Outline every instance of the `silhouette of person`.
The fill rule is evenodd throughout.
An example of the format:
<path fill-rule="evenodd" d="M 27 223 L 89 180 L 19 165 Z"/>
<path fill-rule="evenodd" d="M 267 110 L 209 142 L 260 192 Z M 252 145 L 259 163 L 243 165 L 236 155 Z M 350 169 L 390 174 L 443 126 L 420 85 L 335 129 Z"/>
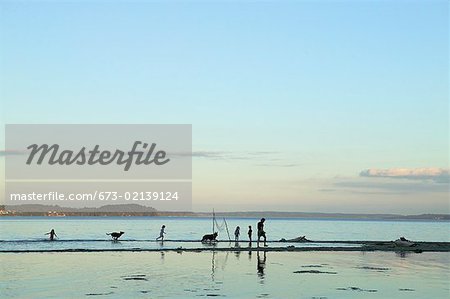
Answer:
<path fill-rule="evenodd" d="M 159 238 L 158 236 L 156 239 L 157 240 L 161 239 L 162 242 L 164 239 L 164 234 L 166 234 L 165 231 L 165 225 L 162 225 L 160 232 Z"/>
<path fill-rule="evenodd" d="M 241 227 L 237 226 L 234 233 L 235 235 L 235 241 L 238 242 L 239 240 L 240 232 L 240 228 Z"/>
<path fill-rule="evenodd" d="M 248 231 L 249 242 L 251 245 L 252 239 L 252 231 L 253 233 L 252 228 L 250 225 Z"/>
<path fill-rule="evenodd" d="M 53 241 L 55 237 L 57 237 L 56 233 L 55 233 L 54 229 L 50 229 L 52 230 L 44 235 L 49 235 L 49 240 L 52 241 Z"/>
<path fill-rule="evenodd" d="M 259 247 L 260 238 L 263 237 L 264 239 L 264 246 L 268 246 L 266 244 L 266 232 L 264 230 L 264 226 L 265 218 L 261 218 L 260 222 L 257 223 L 257 232 L 258 236 L 257 245 Z"/>

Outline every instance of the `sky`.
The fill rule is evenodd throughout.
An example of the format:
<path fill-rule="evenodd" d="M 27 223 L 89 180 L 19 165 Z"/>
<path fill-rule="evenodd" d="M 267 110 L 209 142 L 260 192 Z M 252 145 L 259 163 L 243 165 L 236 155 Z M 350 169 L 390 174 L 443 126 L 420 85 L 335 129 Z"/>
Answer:
<path fill-rule="evenodd" d="M 287 211 L 420 214 L 422 213 L 450 213 L 449 190 L 449 8 L 447 1 L 201 1 L 0 1 L 0 74 L 1 124 L 81 123 L 146 124 L 193 124 L 193 210 L 252 211 L 272 210 Z M 1 167 L 8 152 L 4 144 L 4 130 L 0 130 Z"/>

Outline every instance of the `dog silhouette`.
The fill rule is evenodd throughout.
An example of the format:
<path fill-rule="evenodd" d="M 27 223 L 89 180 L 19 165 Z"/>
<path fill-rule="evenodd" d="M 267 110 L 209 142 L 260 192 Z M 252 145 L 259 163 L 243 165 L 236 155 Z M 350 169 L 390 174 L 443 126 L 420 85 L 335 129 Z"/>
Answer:
<path fill-rule="evenodd" d="M 106 235 L 109 235 L 113 238 L 111 239 L 117 241 L 124 233 L 125 232 L 122 231 L 118 232 L 106 233 Z"/>
<path fill-rule="evenodd" d="M 202 242 L 209 242 L 216 241 L 216 239 L 218 235 L 218 233 L 216 232 L 212 234 L 208 234 L 204 235 L 201 241 Z"/>

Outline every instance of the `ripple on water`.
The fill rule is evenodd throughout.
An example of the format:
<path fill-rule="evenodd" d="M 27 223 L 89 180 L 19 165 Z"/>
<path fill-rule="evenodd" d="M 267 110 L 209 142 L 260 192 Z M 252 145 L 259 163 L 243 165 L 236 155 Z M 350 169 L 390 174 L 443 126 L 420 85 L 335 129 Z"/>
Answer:
<path fill-rule="evenodd" d="M 367 292 L 376 292 L 379 290 L 371 289 L 362 289 L 358 287 L 355 287 L 351 286 L 353 287 L 341 288 L 336 288 L 336 290 L 343 290 L 350 291 Z"/>
<path fill-rule="evenodd" d="M 148 281 L 148 280 L 145 274 L 135 274 L 133 275 L 121 276 L 122 279 L 127 281 L 129 280 L 144 281 Z"/>
<path fill-rule="evenodd" d="M 364 266 L 355 267 L 358 269 L 370 270 L 377 271 L 387 271 L 391 270 L 390 268 L 382 267 L 378 267 Z"/>
<path fill-rule="evenodd" d="M 337 272 L 327 271 L 311 270 L 298 270 L 300 271 L 295 271 L 292 273 L 301 274 L 334 274 L 332 275 L 338 274 Z"/>
<path fill-rule="evenodd" d="M 88 296 L 102 296 L 114 294 L 114 292 L 110 291 L 112 292 L 102 293 L 88 293 L 84 295 Z"/>

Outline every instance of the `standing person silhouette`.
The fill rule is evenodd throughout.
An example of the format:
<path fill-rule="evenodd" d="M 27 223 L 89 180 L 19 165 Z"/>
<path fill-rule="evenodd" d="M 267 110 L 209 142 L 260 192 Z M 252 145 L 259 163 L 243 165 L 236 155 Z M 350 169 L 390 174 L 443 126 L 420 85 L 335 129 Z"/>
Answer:
<path fill-rule="evenodd" d="M 156 239 L 157 240 L 161 239 L 162 242 L 164 239 L 164 234 L 166 234 L 165 231 L 165 225 L 162 225 L 160 232 L 159 238 L 158 236 Z"/>
<path fill-rule="evenodd" d="M 52 230 L 44 235 L 49 235 L 49 240 L 52 241 L 53 241 L 55 237 L 57 237 L 56 233 L 55 233 L 54 229 L 50 229 Z"/>
<path fill-rule="evenodd" d="M 237 226 L 234 233 L 235 235 L 235 241 L 238 242 L 239 240 L 240 232 L 240 228 L 241 227 Z"/>
<path fill-rule="evenodd" d="M 257 223 L 257 236 L 258 234 L 257 246 L 259 247 L 260 238 L 263 237 L 264 239 L 264 246 L 268 246 L 266 244 L 266 234 L 264 230 L 264 226 L 265 218 L 261 218 L 260 222 Z"/>
<path fill-rule="evenodd" d="M 253 233 L 252 228 L 250 225 L 248 231 L 249 242 L 251 245 L 252 239 L 252 231 Z"/>

